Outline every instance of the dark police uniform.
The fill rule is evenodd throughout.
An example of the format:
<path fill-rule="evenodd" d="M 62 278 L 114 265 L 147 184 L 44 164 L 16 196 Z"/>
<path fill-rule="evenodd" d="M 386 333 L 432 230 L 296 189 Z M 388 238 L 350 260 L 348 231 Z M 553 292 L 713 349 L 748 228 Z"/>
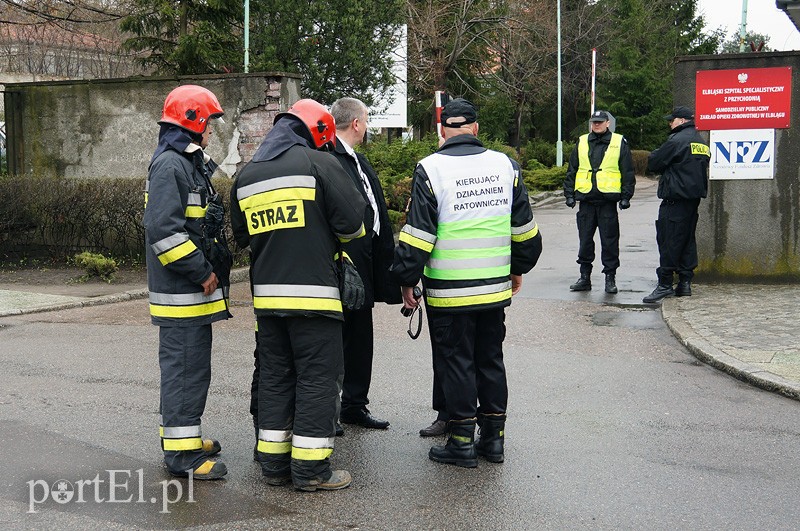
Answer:
<path fill-rule="evenodd" d="M 590 276 L 595 255 L 594 234 L 599 227 L 601 246 L 601 258 L 604 274 L 614 275 L 619 266 L 619 222 L 617 202 L 624 199 L 629 200 L 634 196 L 635 179 L 630 148 L 622 136 L 608 130 L 600 136 L 593 133 L 581 136 L 570 157 L 564 185 L 565 198 L 573 198 L 580 203 L 577 215 L 577 224 L 580 242 L 577 262 L 580 266 L 581 276 Z"/>
<path fill-rule="evenodd" d="M 681 282 L 689 282 L 693 277 L 693 272 L 698 263 L 695 234 L 698 217 L 699 199 L 707 197 L 710 154 L 709 148 L 695 128 L 694 122 L 691 120 L 674 128 L 667 141 L 648 156 L 648 171 L 661 175 L 656 196 L 662 199 L 656 224 L 656 232 L 660 258 L 660 265 L 657 271 L 659 285 L 672 286 L 674 274 L 677 273 Z"/>

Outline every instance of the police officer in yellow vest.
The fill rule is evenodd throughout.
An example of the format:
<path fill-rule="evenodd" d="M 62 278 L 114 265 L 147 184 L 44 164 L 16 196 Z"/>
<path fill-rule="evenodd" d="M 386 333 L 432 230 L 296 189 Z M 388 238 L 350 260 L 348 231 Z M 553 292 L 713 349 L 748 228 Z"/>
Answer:
<path fill-rule="evenodd" d="M 619 266 L 619 225 L 617 201 L 620 209 L 627 209 L 634 194 L 635 176 L 630 149 L 624 137 L 609 130 L 609 114 L 599 109 L 590 116 L 591 133 L 581 136 L 571 155 L 564 183 L 564 192 L 567 207 L 574 208 L 576 201 L 580 202 L 577 221 L 580 244 L 577 262 L 580 266 L 580 279 L 569 287 L 573 291 L 591 291 L 591 272 L 595 255 L 594 232 L 599 228 L 601 244 L 601 257 L 605 279 L 605 293 L 617 294 L 616 271 Z"/>

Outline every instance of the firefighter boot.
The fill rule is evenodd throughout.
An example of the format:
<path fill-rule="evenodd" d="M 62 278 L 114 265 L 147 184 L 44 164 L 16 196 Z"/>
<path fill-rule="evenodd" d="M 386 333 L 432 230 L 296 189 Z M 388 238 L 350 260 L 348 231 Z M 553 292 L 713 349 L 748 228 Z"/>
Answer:
<path fill-rule="evenodd" d="M 578 281 L 570 286 L 570 291 L 586 291 L 591 290 L 591 285 L 590 274 L 582 272 Z"/>
<path fill-rule="evenodd" d="M 605 292 L 609 294 L 614 294 L 618 293 L 618 289 L 615 282 L 615 273 L 610 273 L 605 275 Z"/>
<path fill-rule="evenodd" d="M 450 432 L 445 446 L 435 446 L 430 449 L 429 454 L 430 459 L 437 462 L 454 465 L 467 468 L 473 468 L 477 467 L 477 456 L 474 439 L 476 420 L 474 417 L 470 419 L 456 420 L 450 420 Z"/>
<path fill-rule="evenodd" d="M 202 448 L 208 458 L 221 452 L 221 445 L 219 441 L 211 439 L 203 439 L 202 442 Z"/>
<path fill-rule="evenodd" d="M 506 414 L 479 414 L 478 419 L 480 438 L 476 443 L 476 451 L 478 455 L 491 462 L 500 463 L 504 461 L 504 427 L 506 418 Z"/>
<path fill-rule="evenodd" d="M 194 480 L 215 480 L 221 478 L 227 474 L 227 469 L 224 463 L 212 460 L 206 460 L 192 471 L 192 476 Z M 188 477 L 189 475 L 188 471 L 184 472 L 177 472 L 169 471 L 173 476 L 180 477 Z"/>

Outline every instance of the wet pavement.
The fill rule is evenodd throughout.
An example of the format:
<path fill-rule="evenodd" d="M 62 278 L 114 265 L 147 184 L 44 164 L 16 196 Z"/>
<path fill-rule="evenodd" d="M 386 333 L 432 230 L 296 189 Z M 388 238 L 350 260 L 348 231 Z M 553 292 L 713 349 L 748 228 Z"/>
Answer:
<path fill-rule="evenodd" d="M 387 432 L 349 426 L 337 441 L 332 465 L 350 470 L 355 480 L 350 488 L 336 493 L 304 494 L 266 486 L 252 457 L 253 435 L 248 409 L 253 343 L 253 321 L 248 284 L 242 281 L 232 286 L 233 319 L 214 325 L 213 379 L 203 422 L 204 435 L 220 438 L 230 474 L 221 482 L 201 483 L 172 480 L 164 471 L 159 456 L 157 334 L 148 321 L 145 286 L 126 286 L 123 292 L 53 300 L 59 306 L 46 313 L 34 295 L 0 292 L 0 300 L 30 302 L 0 312 L 0 442 L 7 458 L 0 460 L 0 528 L 125 529 L 231 529 L 448 529 L 464 527 L 522 529 L 798 529 L 800 508 L 793 502 L 800 488 L 800 410 L 796 402 L 749 385 L 756 384 L 790 397 L 797 382 L 799 287 L 695 284 L 693 297 L 665 300 L 663 307 L 640 303 L 653 288 L 657 258 L 653 222 L 658 205 L 653 181 L 642 180 L 630 210 L 621 213 L 622 237 L 617 296 L 604 294 L 598 264 L 592 292 L 571 293 L 567 286 L 577 278 L 575 214 L 559 200 L 535 209 L 544 238 L 545 254 L 508 311 L 505 350 L 510 396 L 505 465 L 481 463 L 476 471 L 443 466 L 428 461 L 427 448 L 440 441 L 419 438 L 417 431 L 433 419 L 430 403 L 431 370 L 427 328 L 417 342 L 409 339 L 397 307 L 379 306 L 375 309 L 376 351 L 370 409 L 393 424 Z M 85 501 L 76 502 L 81 481 Z"/>

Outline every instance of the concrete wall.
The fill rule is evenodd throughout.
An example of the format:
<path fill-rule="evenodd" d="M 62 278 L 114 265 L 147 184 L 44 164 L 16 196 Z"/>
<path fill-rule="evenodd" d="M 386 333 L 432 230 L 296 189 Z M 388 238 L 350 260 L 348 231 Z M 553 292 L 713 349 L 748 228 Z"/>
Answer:
<path fill-rule="evenodd" d="M 697 232 L 699 262 L 698 277 L 729 279 L 787 279 L 800 280 L 800 52 L 771 52 L 705 56 L 678 57 L 675 69 L 674 104 L 695 107 L 695 78 L 697 70 L 706 70 L 792 66 L 791 129 L 775 129 L 776 152 L 775 178 L 771 180 L 712 180 L 709 184 L 709 197 L 701 202 Z M 701 132 L 708 141 L 708 132 Z"/>
<path fill-rule="evenodd" d="M 250 158 L 272 124 L 276 113 L 287 108 L 300 98 L 298 75 L 279 73 L 255 73 L 193 77 L 152 78 L 22 83 L 10 83 L 5 85 L 5 111 L 9 141 L 9 173 L 20 175 L 93 178 L 100 177 L 125 177 L 142 178 L 146 175 L 148 163 L 157 143 L 158 125 L 164 99 L 171 90 L 182 84 L 200 84 L 215 93 L 225 111 L 224 124 L 212 123 L 213 136 L 207 151 L 220 166 L 218 172 L 230 176 Z"/>

